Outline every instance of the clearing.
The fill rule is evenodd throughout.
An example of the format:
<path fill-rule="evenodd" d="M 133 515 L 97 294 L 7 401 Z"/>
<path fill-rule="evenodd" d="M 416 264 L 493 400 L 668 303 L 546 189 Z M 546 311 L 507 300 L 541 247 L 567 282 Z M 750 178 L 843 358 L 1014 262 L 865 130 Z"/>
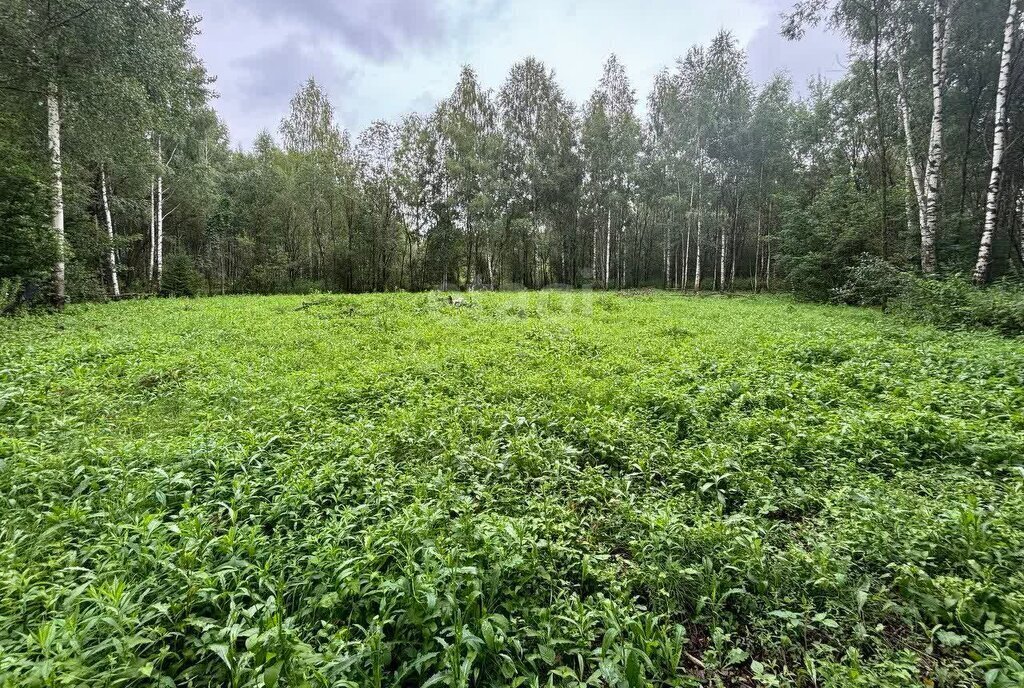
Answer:
<path fill-rule="evenodd" d="M 969 685 L 1018 681 L 1024 621 L 1024 346 L 992 335 L 942 333 L 864 310 L 804 305 L 782 298 L 695 298 L 664 294 L 469 294 L 461 307 L 436 294 L 251 297 L 153 301 L 74 307 L 66 314 L 0 322 L 0 684 L 13 686 L 592 685 Z"/>

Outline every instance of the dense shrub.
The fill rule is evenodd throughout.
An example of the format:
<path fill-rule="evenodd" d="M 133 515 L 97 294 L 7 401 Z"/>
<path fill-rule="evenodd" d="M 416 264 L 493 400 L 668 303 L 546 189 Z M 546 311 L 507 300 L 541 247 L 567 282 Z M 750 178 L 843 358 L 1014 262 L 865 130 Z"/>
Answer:
<path fill-rule="evenodd" d="M 993 329 L 1005 335 L 1014 336 L 1024 334 L 1024 291 L 1019 284 L 1003 281 L 984 288 L 977 287 L 961 275 L 954 275 L 943 278 L 924 278 L 898 268 L 874 256 L 864 255 L 847 272 L 847 281 L 832 293 L 835 301 L 852 305 L 881 306 L 899 315 L 947 329 L 982 328 Z"/>
<path fill-rule="evenodd" d="M 873 306 L 887 307 L 888 303 L 906 293 L 914 279 L 911 274 L 898 268 L 889 262 L 869 254 L 863 254 L 852 267 L 847 270 L 847 278 L 844 284 L 833 291 L 833 300 L 850 305 Z"/>
<path fill-rule="evenodd" d="M 1005 335 L 1015 336 L 1024 334 L 1024 290 L 1011 283 L 1000 283 L 984 288 L 978 288 L 962 276 L 956 275 L 943 279 L 913 279 L 911 287 L 897 303 L 898 311 L 916 319 L 946 328 L 991 328 Z"/>

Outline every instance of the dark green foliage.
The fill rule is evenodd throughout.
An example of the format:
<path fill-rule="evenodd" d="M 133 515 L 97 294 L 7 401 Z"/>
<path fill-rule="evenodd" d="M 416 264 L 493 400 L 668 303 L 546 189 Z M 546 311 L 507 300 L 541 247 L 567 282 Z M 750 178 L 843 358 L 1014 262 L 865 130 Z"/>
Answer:
<path fill-rule="evenodd" d="M 846 282 L 848 270 L 858 257 L 872 248 L 872 239 L 879 222 L 877 203 L 872 194 L 859 188 L 855 180 L 848 177 L 834 177 L 807 202 L 791 197 L 783 197 L 781 234 L 782 252 L 781 267 L 784 278 L 792 291 L 800 297 L 812 300 L 827 301 L 832 297 L 834 291 Z"/>
<path fill-rule="evenodd" d="M 40 285 L 44 282 L 56 255 L 55 243 L 49 225 L 50 204 L 46 176 L 19 148 L 3 139 L 3 131 L 0 132 L 0 282 L 6 286 L 0 289 L 0 313 L 12 305 L 23 296 L 25 287 L 41 293 Z M 6 122 L 0 117 L 0 131 L 4 127 Z"/>
<path fill-rule="evenodd" d="M 1024 335 L 1024 288 L 1018 283 L 1003 280 L 983 289 L 978 288 L 961 275 L 953 275 L 943 278 L 923 278 L 872 256 L 864 255 L 848 272 L 847 282 L 833 293 L 837 301 L 853 305 L 880 306 L 891 312 L 946 329 L 965 329 L 976 328 L 991 329 L 1008 336 Z"/>
<path fill-rule="evenodd" d="M 163 295 L 178 297 L 194 297 L 198 296 L 202 288 L 201 278 L 194 262 L 186 253 L 175 253 L 168 257 L 164 266 L 162 286 Z"/>
<path fill-rule="evenodd" d="M 0 681 L 3 686 L 715 686 L 976 686 L 1019 685 L 1024 612 L 1024 490 L 1022 486 L 1024 357 L 1017 343 L 984 333 L 944 333 L 867 310 L 798 304 L 787 299 L 522 293 L 465 295 L 459 307 L 438 294 L 150 300 L 69 308 L 67 316 L 15 319 L 0 331 Z"/>
<path fill-rule="evenodd" d="M 862 254 L 847 271 L 845 283 L 833 291 L 834 301 L 851 305 L 886 307 L 890 302 L 906 294 L 915 279 L 914 275 L 905 270 L 901 270 L 891 263 L 870 254 Z"/>
<path fill-rule="evenodd" d="M 955 275 L 942 279 L 928 279 L 916 278 L 911 281 L 911 287 L 898 302 L 898 310 L 924 322 L 945 328 L 990 328 L 1002 334 L 1013 336 L 1024 335 L 1024 290 L 1021 285 L 1009 282 L 1000 282 L 983 289 L 977 288 L 961 275 Z"/>

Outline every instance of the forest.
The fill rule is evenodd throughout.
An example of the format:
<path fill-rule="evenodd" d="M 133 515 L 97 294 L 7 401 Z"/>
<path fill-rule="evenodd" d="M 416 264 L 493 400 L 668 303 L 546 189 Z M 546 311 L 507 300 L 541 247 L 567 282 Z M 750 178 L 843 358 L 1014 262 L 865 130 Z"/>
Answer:
<path fill-rule="evenodd" d="M 552 65 L 522 55 L 498 84 L 486 84 L 471 65 L 453 69 L 451 92 L 426 110 L 348 132 L 337 94 L 315 79 L 299 80 L 283 120 L 236 146 L 218 108 L 218 82 L 197 49 L 206 24 L 184 0 L 0 0 L 0 688 L 670 688 L 1021 688 L 1024 674 L 1024 0 L 799 0 L 776 19 L 780 37 L 797 42 L 826 26 L 849 45 L 842 76 L 796 84 L 784 73 L 756 81 L 742 41 L 725 29 L 671 56 L 650 84 L 632 84 L 626 63 L 608 54 L 589 98 L 575 103 Z M 396 3 L 351 1 L 381 14 Z"/>
<path fill-rule="evenodd" d="M 809 25 L 826 24 L 850 39 L 847 73 L 833 84 L 819 79 L 796 89 L 785 74 L 753 84 L 743 50 L 727 30 L 671 59 L 652 84 L 631 84 L 618 58 L 611 54 L 589 100 L 571 103 L 551 68 L 529 56 L 516 63 L 496 89 L 483 85 L 468 64 L 437 108 L 351 133 L 340 127 L 325 91 L 312 79 L 300 87 L 280 125 L 260 134 L 248 150 L 230 147 L 227 130 L 211 104 L 217 83 L 196 55 L 194 40 L 202 25 L 181 0 L 121 2 L 7 0 L 0 16 L 0 152 L 0 277 L 6 302 L 67 302 L 159 294 L 539 288 L 554 285 L 611 289 L 649 286 L 680 290 L 788 290 L 819 301 L 832 298 L 864 255 L 921 275 L 957 275 L 980 284 L 1021 272 L 1022 160 L 1022 29 L 1017 4 L 990 0 L 802 0 L 780 21 L 779 30 L 796 41 Z"/>

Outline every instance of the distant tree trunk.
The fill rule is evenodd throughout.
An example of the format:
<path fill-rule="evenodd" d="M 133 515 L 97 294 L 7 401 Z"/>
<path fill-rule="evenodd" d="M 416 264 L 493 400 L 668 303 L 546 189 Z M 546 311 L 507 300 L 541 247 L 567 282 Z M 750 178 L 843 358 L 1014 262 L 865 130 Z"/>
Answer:
<path fill-rule="evenodd" d="M 719 291 L 725 291 L 726 273 L 727 241 L 726 227 L 724 221 L 720 221 L 719 240 L 719 255 L 718 278 L 718 285 Z"/>
<path fill-rule="evenodd" d="M 53 269 L 53 303 L 59 309 L 63 308 L 66 300 L 65 271 L 66 244 L 65 238 L 61 146 L 61 121 L 58 90 L 56 84 L 49 83 L 47 94 L 48 145 L 53 176 L 51 204 L 52 213 L 51 224 L 56 246 L 56 259 Z"/>
<path fill-rule="evenodd" d="M 773 206 L 773 198 L 769 194 L 769 204 L 766 222 L 765 246 L 766 256 L 765 279 L 765 290 L 770 292 L 772 273 L 771 234 L 770 230 L 771 226 Z"/>
<path fill-rule="evenodd" d="M 734 228 L 732 235 L 731 244 L 732 248 L 730 256 L 729 290 L 735 289 L 735 280 L 737 268 L 737 259 L 739 243 L 739 229 L 738 224 Z"/>
<path fill-rule="evenodd" d="M 698 130 L 695 155 L 698 159 L 697 180 L 696 232 L 694 292 L 699 292 L 701 288 L 702 274 L 702 229 L 703 207 L 703 164 L 700 143 L 700 135 Z"/>
<path fill-rule="evenodd" d="M 949 36 L 951 24 L 950 14 L 945 0 L 933 0 L 932 93 L 933 110 L 925 184 L 927 226 L 921 227 L 921 267 L 924 274 L 934 274 L 937 270 L 936 238 L 939 222 L 940 206 L 939 201 L 941 166 L 943 159 L 943 100 L 946 81 Z"/>
<path fill-rule="evenodd" d="M 475 265 L 473 257 L 473 253 L 474 239 L 472 227 L 471 215 L 467 206 L 466 216 L 467 254 L 467 269 L 466 284 L 467 290 L 471 290 L 475 281 Z"/>
<path fill-rule="evenodd" d="M 624 268 L 624 253 L 623 249 L 625 240 L 625 225 L 620 223 L 619 228 L 616 232 L 616 267 L 615 284 L 617 289 L 623 288 Z M 620 217 L 620 221 L 624 218 Z"/>
<path fill-rule="evenodd" d="M 112 288 L 112 294 L 115 299 L 120 299 L 120 288 L 118 276 L 116 253 L 114 243 L 114 232 L 109 202 L 106 176 L 105 171 L 105 166 L 101 163 L 100 169 L 101 175 L 101 197 L 104 213 L 108 244 L 107 256 Z"/>
<path fill-rule="evenodd" d="M 736 192 L 737 194 L 733 214 L 731 231 L 729 235 L 730 259 L 730 267 L 728 287 L 731 290 L 734 286 L 738 248 L 739 244 L 738 240 L 740 228 L 740 221 L 741 195 L 738 178 L 734 176 L 734 181 L 737 186 Z"/>
<path fill-rule="evenodd" d="M 611 247 L 611 209 L 609 204 L 607 215 L 607 225 L 605 251 L 604 284 L 605 291 L 609 288 L 610 265 Z"/>
<path fill-rule="evenodd" d="M 686 225 L 685 238 L 683 243 L 682 270 L 680 285 L 680 290 L 685 290 L 688 282 L 689 274 L 689 257 L 691 230 L 693 221 L 694 200 L 696 184 L 696 180 L 692 180 L 689 203 L 689 210 L 686 217 Z"/>
<path fill-rule="evenodd" d="M 763 203 L 762 192 L 764 172 L 763 163 L 760 167 L 757 191 L 757 220 L 755 240 L 755 262 L 753 274 L 753 288 L 754 294 L 758 292 L 762 256 L 761 247 L 761 237 L 763 213 Z"/>
<path fill-rule="evenodd" d="M 156 192 L 156 240 L 155 244 L 156 274 L 156 281 L 158 292 L 162 285 L 163 253 L 163 228 L 165 215 L 163 211 L 163 202 L 164 198 L 163 187 L 163 176 L 162 141 L 158 135 L 157 140 L 158 171 L 156 183 L 157 187 Z"/>
<path fill-rule="evenodd" d="M 1022 185 L 1018 191 L 1017 206 L 1017 216 L 1020 221 L 1021 219 L 1021 226 L 1018 230 L 1017 236 L 1018 248 L 1018 252 L 1021 259 L 1022 265 L 1024 265 L 1024 185 Z"/>
<path fill-rule="evenodd" d="M 694 291 L 698 293 L 701 289 L 702 275 L 702 213 L 699 202 L 696 219 L 695 256 L 695 266 Z"/>
<path fill-rule="evenodd" d="M 988 280 L 992 261 L 992 245 L 998 213 L 999 197 L 1007 124 L 1007 100 L 1009 84 L 1011 54 L 1013 50 L 1015 23 L 1017 11 L 1017 0 L 1010 0 L 1008 14 L 1005 25 L 1004 36 L 996 96 L 995 121 L 991 170 L 985 209 L 985 217 L 973 279 L 975 283 L 981 284 Z"/>
<path fill-rule="evenodd" d="M 671 244 L 670 223 L 666 223 L 665 234 L 665 248 L 664 252 L 665 268 L 665 288 L 666 290 L 671 288 Z"/>
<path fill-rule="evenodd" d="M 156 201 L 155 178 L 151 176 L 150 203 L 149 256 L 148 279 L 152 283 L 155 277 L 156 238 L 156 214 L 155 205 Z"/>

